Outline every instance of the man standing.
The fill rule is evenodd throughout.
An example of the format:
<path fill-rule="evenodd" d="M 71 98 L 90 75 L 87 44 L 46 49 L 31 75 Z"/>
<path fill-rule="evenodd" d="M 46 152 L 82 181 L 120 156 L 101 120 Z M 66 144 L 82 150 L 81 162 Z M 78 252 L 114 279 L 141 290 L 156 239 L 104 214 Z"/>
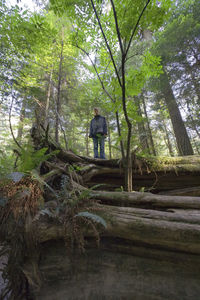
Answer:
<path fill-rule="evenodd" d="M 94 150 L 94 158 L 98 158 L 105 159 L 104 143 L 105 137 L 107 134 L 107 126 L 105 117 L 104 117 L 99 114 L 100 110 L 98 108 L 94 108 L 94 117 L 91 121 L 90 126 L 90 132 L 89 137 L 92 138 L 93 138 Z M 100 156 L 99 158 L 98 151 L 98 144 L 100 148 Z"/>

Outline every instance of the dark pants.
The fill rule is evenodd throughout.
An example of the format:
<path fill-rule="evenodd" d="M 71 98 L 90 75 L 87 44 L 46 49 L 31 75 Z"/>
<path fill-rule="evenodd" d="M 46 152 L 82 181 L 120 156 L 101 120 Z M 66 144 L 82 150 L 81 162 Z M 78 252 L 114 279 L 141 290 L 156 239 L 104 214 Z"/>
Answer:
<path fill-rule="evenodd" d="M 94 151 L 94 158 L 98 158 L 105 159 L 104 145 L 105 137 L 103 136 L 99 136 L 101 137 L 93 137 Z M 100 156 L 99 158 L 98 151 L 98 145 L 100 149 Z"/>

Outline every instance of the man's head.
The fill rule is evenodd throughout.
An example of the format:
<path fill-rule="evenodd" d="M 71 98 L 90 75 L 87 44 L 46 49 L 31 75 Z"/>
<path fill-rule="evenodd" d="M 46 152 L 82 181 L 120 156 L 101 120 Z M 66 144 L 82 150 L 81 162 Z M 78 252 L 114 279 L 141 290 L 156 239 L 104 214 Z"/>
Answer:
<path fill-rule="evenodd" d="M 96 116 L 100 114 L 100 109 L 96 107 L 94 109 L 94 115 Z"/>

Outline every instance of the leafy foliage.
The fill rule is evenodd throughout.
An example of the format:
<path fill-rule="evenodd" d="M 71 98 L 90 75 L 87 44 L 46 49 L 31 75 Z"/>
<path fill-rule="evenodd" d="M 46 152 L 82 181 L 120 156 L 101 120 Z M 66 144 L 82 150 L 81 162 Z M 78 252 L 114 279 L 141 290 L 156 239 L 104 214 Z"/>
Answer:
<path fill-rule="evenodd" d="M 0 178 L 2 178 L 6 177 L 6 174 L 8 174 L 13 171 L 14 162 L 13 155 L 2 153 L 0 150 Z"/>
<path fill-rule="evenodd" d="M 19 171 L 24 172 L 30 172 L 30 171 L 39 167 L 41 163 L 53 156 L 60 152 L 59 151 L 59 150 L 52 151 L 51 153 L 46 153 L 48 149 L 47 147 L 42 148 L 38 150 L 34 150 L 32 146 L 30 145 L 25 145 L 20 151 L 20 158 L 19 156 L 20 162 L 18 166 Z"/>
<path fill-rule="evenodd" d="M 100 238 L 99 232 L 103 229 L 101 227 L 106 228 L 106 223 L 104 219 L 95 213 L 102 213 L 103 211 L 96 201 L 92 200 L 90 196 L 90 190 L 83 190 L 81 193 L 79 190 L 73 189 L 69 193 L 69 180 L 67 176 L 63 176 L 61 184 L 62 188 L 60 192 L 60 200 L 62 204 L 61 208 L 62 212 L 59 218 L 64 227 L 65 233 L 65 240 L 66 246 L 69 251 L 73 251 L 74 247 L 77 246 L 80 251 L 83 252 L 85 251 L 85 239 L 84 237 L 87 230 L 91 229 L 96 240 L 97 244 L 99 244 Z"/>

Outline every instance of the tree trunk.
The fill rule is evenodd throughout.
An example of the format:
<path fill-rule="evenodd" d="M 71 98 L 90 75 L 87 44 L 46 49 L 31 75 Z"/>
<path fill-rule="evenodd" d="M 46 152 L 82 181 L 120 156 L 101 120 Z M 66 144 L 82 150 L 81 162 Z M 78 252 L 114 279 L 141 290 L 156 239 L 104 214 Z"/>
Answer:
<path fill-rule="evenodd" d="M 52 81 L 53 70 L 52 68 L 49 76 L 49 79 L 47 91 L 47 95 L 45 107 L 45 112 L 44 127 L 46 129 L 48 125 L 49 121 L 49 114 L 50 98 L 51 93 Z"/>
<path fill-rule="evenodd" d="M 112 152 L 111 141 L 110 126 L 109 117 L 107 114 L 107 120 L 108 134 L 108 138 L 109 152 L 109 159 L 112 159 Z"/>
<path fill-rule="evenodd" d="M 24 122 L 25 114 L 25 108 L 26 104 L 25 97 L 22 102 L 22 105 L 20 113 L 20 117 L 18 127 L 17 139 L 19 143 L 20 145 L 21 143 L 21 141 L 23 133 Z"/>
<path fill-rule="evenodd" d="M 183 121 L 177 104 L 171 87 L 169 81 L 168 77 L 164 69 L 164 73 L 160 75 L 160 84 L 161 90 L 164 96 L 165 101 L 169 112 L 172 123 L 173 128 L 176 139 L 178 150 L 180 156 L 189 155 L 194 155 L 193 151 L 187 132 Z"/>
<path fill-rule="evenodd" d="M 165 120 L 162 120 L 164 130 L 166 138 L 166 144 L 168 148 L 170 156 L 172 156 L 173 158 L 174 154 L 173 149 L 170 139 L 167 129 L 165 122 Z"/>
<path fill-rule="evenodd" d="M 138 98 L 137 95 L 134 99 L 136 103 L 138 109 L 137 110 L 138 116 L 140 116 L 141 117 L 141 121 L 137 122 L 138 131 L 139 133 L 139 137 L 141 149 L 149 154 L 150 154 L 150 149 L 148 141 L 147 133 L 144 125 L 144 121 L 142 119 L 143 118 L 141 109 L 140 104 L 139 96 Z"/>
<path fill-rule="evenodd" d="M 125 191 L 130 192 L 132 191 L 133 182 L 132 171 L 132 161 L 131 154 L 129 154 L 128 158 L 127 156 L 124 164 L 125 181 Z"/>
<path fill-rule="evenodd" d="M 156 156 L 156 152 L 155 148 L 152 134 L 151 130 L 148 116 L 146 106 L 145 99 L 143 93 L 141 95 L 143 106 L 145 116 L 147 124 L 148 134 L 150 140 L 151 150 L 153 155 Z"/>
<path fill-rule="evenodd" d="M 170 156 L 174 157 L 173 147 L 172 146 L 169 134 L 167 128 L 164 117 L 162 114 L 162 122 L 164 131 L 166 138 L 166 144 L 168 148 Z"/>
<path fill-rule="evenodd" d="M 59 126 L 60 120 L 61 102 L 61 86 L 62 72 L 63 54 L 63 49 L 64 43 L 62 39 L 61 44 L 61 51 L 60 56 L 59 69 L 58 80 L 57 93 L 56 110 L 55 130 L 55 140 L 58 144 L 59 140 Z"/>
<path fill-rule="evenodd" d="M 125 67 L 125 59 L 126 57 L 123 52 L 121 53 L 122 57 L 121 63 L 122 77 L 121 89 L 122 91 L 122 103 L 124 115 L 127 127 L 128 132 L 127 134 L 126 151 L 126 155 L 124 159 L 123 157 L 123 162 L 125 177 L 125 189 L 127 192 L 131 192 L 132 190 L 132 179 L 133 181 L 132 174 L 132 166 L 131 147 L 131 141 L 132 129 L 132 125 L 129 118 L 127 110 L 126 95 L 126 86 Z"/>
<path fill-rule="evenodd" d="M 89 124 L 90 126 L 89 122 L 89 118 L 87 116 L 86 130 L 86 138 L 85 136 L 86 144 L 86 156 L 89 156 Z"/>

